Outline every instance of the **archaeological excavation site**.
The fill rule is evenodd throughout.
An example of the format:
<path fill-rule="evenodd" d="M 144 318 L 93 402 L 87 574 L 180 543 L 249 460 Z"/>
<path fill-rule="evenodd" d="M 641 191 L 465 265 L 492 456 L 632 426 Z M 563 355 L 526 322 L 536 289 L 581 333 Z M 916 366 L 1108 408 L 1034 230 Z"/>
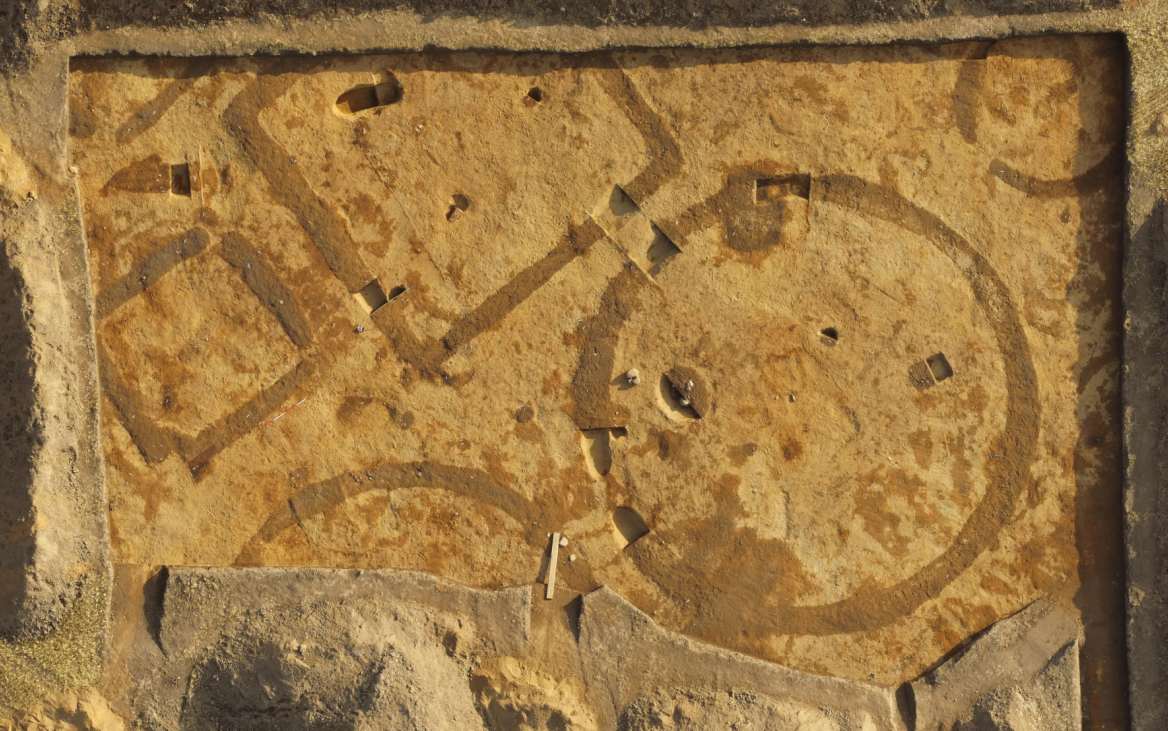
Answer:
<path fill-rule="evenodd" d="M 129 731 L 568 730 L 1165 731 L 1168 718 L 1168 0 L 577 0 L 0 0 L 0 729 Z"/>

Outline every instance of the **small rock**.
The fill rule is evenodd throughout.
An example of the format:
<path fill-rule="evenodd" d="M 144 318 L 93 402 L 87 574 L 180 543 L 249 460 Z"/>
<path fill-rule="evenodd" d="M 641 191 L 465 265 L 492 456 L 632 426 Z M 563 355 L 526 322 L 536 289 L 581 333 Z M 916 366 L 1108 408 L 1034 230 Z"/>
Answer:
<path fill-rule="evenodd" d="M 637 386 L 640 382 L 640 377 L 639 370 L 635 368 L 631 368 L 624 374 L 624 378 L 627 384 L 631 386 Z"/>
<path fill-rule="evenodd" d="M 570 554 L 569 557 L 569 562 L 574 562 L 577 558 L 576 554 Z"/>
<path fill-rule="evenodd" d="M 357 325 L 354 331 L 358 334 L 362 334 L 365 330 L 364 326 L 362 325 Z"/>
<path fill-rule="evenodd" d="M 569 542 L 566 536 L 561 536 L 559 543 L 560 547 L 565 547 L 567 546 Z"/>

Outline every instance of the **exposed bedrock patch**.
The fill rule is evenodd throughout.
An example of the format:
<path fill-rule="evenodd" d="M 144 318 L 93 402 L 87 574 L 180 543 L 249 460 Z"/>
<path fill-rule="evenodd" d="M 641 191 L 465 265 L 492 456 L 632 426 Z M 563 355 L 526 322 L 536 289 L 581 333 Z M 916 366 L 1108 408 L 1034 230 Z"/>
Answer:
<path fill-rule="evenodd" d="M 970 2 L 921 2 L 917 0 L 849 0 L 826 3 L 816 0 L 783 0 L 773 3 L 753 3 L 746 0 L 726 0 L 710 3 L 677 3 L 666 0 L 640 1 L 585 0 L 575 3 L 563 3 L 558 0 L 342 0 L 326 3 L 309 0 L 194 0 L 172 9 L 146 0 L 81 0 L 79 14 L 84 24 L 104 28 L 121 27 L 134 24 L 157 25 L 189 25 L 228 18 L 250 18 L 259 13 L 298 16 L 325 15 L 339 11 L 363 11 L 389 9 L 411 10 L 429 18 L 447 15 L 459 16 L 543 19 L 593 26 L 622 25 L 662 25 L 700 27 L 710 25 L 746 26 L 765 23 L 826 24 L 905 20 L 951 15 L 1075 10 L 1116 5 L 1119 0 L 974 0 Z"/>
<path fill-rule="evenodd" d="M 1034 731 L 1076 731 L 1082 727 L 1080 688 L 1079 631 L 1074 617 L 1064 609 L 1043 600 L 994 625 L 942 664 L 900 691 L 901 707 L 909 727 L 923 731 L 935 729 Z"/>
<path fill-rule="evenodd" d="M 416 637 L 416 630 L 387 617 L 344 626 L 344 610 L 315 607 L 311 617 L 296 609 L 249 620 L 234 634 L 226 637 L 192 673 L 182 716 L 182 729 L 232 728 L 241 730 L 344 729 L 403 729 L 473 728 L 479 725 L 463 669 L 439 644 Z"/>
<path fill-rule="evenodd" d="M 343 604 L 356 616 L 390 613 L 403 606 L 421 608 L 435 625 L 434 617 L 461 615 L 473 618 L 473 628 L 467 627 L 462 647 L 502 654 L 518 653 L 525 647 L 530 630 L 530 590 L 526 587 L 493 591 L 472 589 L 420 572 L 385 570 L 246 568 L 206 569 L 177 567 L 169 569 L 164 595 L 161 637 L 164 651 L 173 654 L 199 647 L 200 633 L 220 633 L 231 624 L 247 618 L 249 611 L 258 614 L 314 604 Z"/>
<path fill-rule="evenodd" d="M 22 60 L 28 41 L 29 10 L 36 7 L 33 0 L 12 0 L 0 6 L 0 68 Z"/>
<path fill-rule="evenodd" d="M 598 707 L 607 707 L 614 714 L 616 727 L 623 730 L 728 728 L 779 729 L 789 728 L 950 730 L 1076 731 L 1082 727 L 1079 653 L 1080 633 L 1075 617 L 1064 608 L 1043 599 L 987 629 L 938 666 L 893 695 L 891 689 L 803 673 L 703 644 L 665 630 L 614 592 L 603 588 L 584 596 L 580 622 L 580 645 L 584 674 Z"/>
<path fill-rule="evenodd" d="M 784 702 L 749 692 L 727 691 L 718 692 L 683 690 L 662 690 L 639 698 L 623 710 L 616 727 L 622 731 L 641 731 L 658 730 L 685 731 L 716 728 L 745 728 L 763 731 L 781 731 L 787 729 L 815 729 L 819 731 L 833 731 L 850 728 L 843 719 L 812 706 Z"/>
<path fill-rule="evenodd" d="M 44 578 L 36 575 L 36 511 L 33 502 L 33 488 L 36 454 L 43 442 L 41 417 L 36 402 L 36 366 L 27 317 L 27 293 L 23 277 L 8 258 L 4 243 L 0 242 L 0 545 L 5 547 L 0 552 L 0 634 L 13 635 L 31 632 L 46 621 L 35 605 Z"/>
<path fill-rule="evenodd" d="M 135 691 L 146 715 L 164 728 L 201 729 L 473 729 L 483 725 L 473 699 L 469 668 L 479 657 L 523 653 L 529 635 L 530 591 L 526 588 L 491 591 L 474 590 L 414 572 L 292 569 L 194 569 L 174 567 L 152 591 L 161 596 L 156 640 L 162 652 L 139 653 L 131 663 L 131 670 L 141 681 Z"/>
<path fill-rule="evenodd" d="M 509 657 L 491 659 L 476 668 L 470 683 L 478 709 L 489 729 L 522 729 L 526 731 L 582 731 L 600 727 L 585 697 L 583 689 L 576 678 L 553 675 L 541 670 L 537 664 Z"/>
<path fill-rule="evenodd" d="M 4 247 L 0 246 L 0 533 L 3 548 L 0 552 L 0 634 L 14 634 L 21 628 L 23 610 L 29 594 L 29 583 L 34 580 L 32 564 L 35 550 L 35 515 L 32 499 L 33 461 L 35 452 L 42 440 L 40 420 L 37 414 L 35 388 L 35 366 L 25 310 L 26 289 L 21 273 L 12 266 Z"/>
<path fill-rule="evenodd" d="M 793 728 L 793 722 L 825 723 L 824 728 L 900 729 L 891 691 L 871 685 L 803 673 L 698 642 L 666 630 L 616 593 L 604 587 L 584 596 L 579 639 L 584 677 L 598 707 L 607 709 L 614 715 L 609 723 L 628 730 L 655 728 L 697 729 L 728 726 L 737 719 L 749 728 Z"/>

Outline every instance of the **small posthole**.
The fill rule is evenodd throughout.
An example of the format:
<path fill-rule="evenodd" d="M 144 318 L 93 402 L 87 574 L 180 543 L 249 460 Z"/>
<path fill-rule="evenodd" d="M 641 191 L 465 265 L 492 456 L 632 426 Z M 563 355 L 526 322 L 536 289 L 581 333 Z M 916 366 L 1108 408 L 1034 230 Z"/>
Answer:
<path fill-rule="evenodd" d="M 796 173 L 788 175 L 761 177 L 755 180 L 755 203 L 760 203 L 778 200 L 785 197 L 797 197 L 808 201 L 810 197 L 811 178 L 809 174 Z"/>
<path fill-rule="evenodd" d="M 392 73 L 385 72 L 386 79 L 380 83 L 359 85 L 344 92 L 336 99 L 336 108 L 340 113 L 350 116 L 365 111 L 395 104 L 403 98 L 404 92 L 402 85 Z"/>
<path fill-rule="evenodd" d="M 613 462 L 613 448 L 612 439 L 624 439 L 628 433 L 626 427 L 615 427 L 613 428 L 589 429 L 581 431 L 581 444 L 587 468 L 594 479 L 602 478 L 608 475 L 611 470 Z"/>
<path fill-rule="evenodd" d="M 358 292 L 354 293 L 354 297 L 367 313 L 371 314 L 389 301 L 389 298 L 376 277 L 362 288 Z M 395 297 L 404 292 L 404 288 L 401 288 L 401 292 L 397 292 Z"/>
<path fill-rule="evenodd" d="M 939 352 L 925 359 L 929 370 L 936 382 L 941 382 L 953 376 L 954 372 L 949 362 L 943 353 Z"/>
<path fill-rule="evenodd" d="M 711 412 L 713 404 L 710 391 L 702 378 L 691 368 L 679 366 L 673 368 L 662 376 L 659 385 L 659 402 L 667 415 L 675 419 L 696 420 Z"/>
<path fill-rule="evenodd" d="M 515 411 L 514 417 L 517 422 L 521 424 L 527 423 L 533 420 L 535 416 L 535 409 L 529 404 L 524 404 Z"/>
<path fill-rule="evenodd" d="M 184 162 L 170 165 L 170 192 L 174 195 L 187 197 L 191 197 L 192 192 L 190 168 L 188 163 Z"/>
<path fill-rule="evenodd" d="M 640 209 L 630 196 L 619 186 L 614 186 L 611 192 L 609 200 L 609 208 L 612 214 L 618 217 L 622 217 L 630 214 L 637 213 Z"/>
<path fill-rule="evenodd" d="M 914 363 L 908 369 L 910 385 L 919 390 L 924 390 L 950 378 L 954 375 L 954 371 L 949 361 L 943 353 L 939 352 Z"/>
<path fill-rule="evenodd" d="M 452 196 L 452 200 L 451 204 L 448 208 L 446 215 L 446 221 L 451 222 L 456 220 L 471 207 L 471 202 L 469 197 L 461 193 L 457 193 Z"/>
<path fill-rule="evenodd" d="M 652 225 L 653 238 L 646 253 L 646 257 L 649 264 L 649 275 L 656 278 L 672 258 L 682 251 L 670 238 L 654 225 Z"/>
<path fill-rule="evenodd" d="M 623 542 L 623 548 L 627 548 L 650 532 L 649 528 L 646 522 L 636 510 L 627 506 L 620 506 L 614 510 L 612 518 L 614 526 Z"/>

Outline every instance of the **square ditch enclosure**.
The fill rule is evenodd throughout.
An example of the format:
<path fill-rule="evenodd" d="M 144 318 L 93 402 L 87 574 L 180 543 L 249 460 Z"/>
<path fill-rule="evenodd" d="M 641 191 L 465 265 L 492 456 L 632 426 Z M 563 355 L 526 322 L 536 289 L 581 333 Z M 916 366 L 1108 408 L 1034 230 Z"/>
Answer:
<path fill-rule="evenodd" d="M 127 566 L 301 566 L 417 569 L 475 587 L 523 586 L 539 579 L 549 531 L 572 539 L 558 576 L 565 599 L 605 585 L 672 630 L 804 671 L 889 685 L 917 677 L 982 629 L 1045 596 L 1082 616 L 1084 701 L 1099 720 L 1123 713 L 1119 390 L 1124 58 L 1111 36 L 1063 36 L 937 45 L 729 50 L 661 50 L 582 55 L 436 52 L 272 59 L 76 59 L 71 70 L 71 160 L 78 167 L 100 350 L 104 450 L 114 561 Z"/>

